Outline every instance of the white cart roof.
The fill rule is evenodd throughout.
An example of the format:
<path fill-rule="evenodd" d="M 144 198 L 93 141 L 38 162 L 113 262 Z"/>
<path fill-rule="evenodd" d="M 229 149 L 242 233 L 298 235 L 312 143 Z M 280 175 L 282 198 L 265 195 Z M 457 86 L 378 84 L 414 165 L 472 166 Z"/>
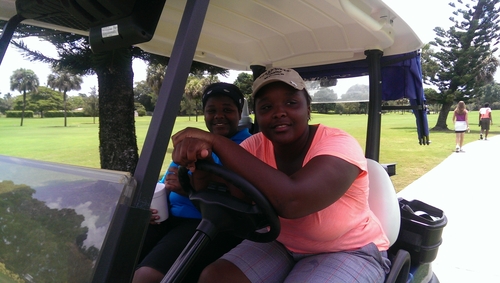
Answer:
<path fill-rule="evenodd" d="M 381 49 L 387 55 L 401 54 L 417 50 L 423 45 L 414 31 L 381 0 L 223 0 L 211 0 L 209 6 L 194 60 L 225 68 L 237 70 L 249 70 L 250 65 L 297 67 L 335 63 L 362 59 L 366 58 L 363 51 L 371 49 Z M 167 0 L 153 38 L 150 42 L 139 44 L 142 49 L 152 53 L 170 56 L 177 31 L 186 2 L 181 0 Z M 0 0 L 0 19 L 7 20 L 16 14 L 15 0 Z M 65 27 L 64 23 L 56 25 L 33 20 L 27 20 L 23 22 L 88 35 L 88 31 Z"/>

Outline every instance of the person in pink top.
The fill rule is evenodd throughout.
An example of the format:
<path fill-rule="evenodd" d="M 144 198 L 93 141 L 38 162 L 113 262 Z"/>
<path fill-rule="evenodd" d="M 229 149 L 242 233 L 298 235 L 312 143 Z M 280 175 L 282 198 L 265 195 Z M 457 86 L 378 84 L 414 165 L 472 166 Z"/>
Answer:
<path fill-rule="evenodd" d="M 479 113 L 479 125 L 481 128 L 480 138 L 482 141 L 484 132 L 484 137 L 486 141 L 488 136 L 488 135 L 491 123 L 492 124 L 493 124 L 491 112 L 492 112 L 490 106 L 489 108 L 489 103 L 484 103 L 484 107 L 480 108 Z"/>
<path fill-rule="evenodd" d="M 174 161 L 188 167 L 193 173 L 194 186 L 198 188 L 199 180 L 207 180 L 206 172 L 196 171 L 194 163 L 197 159 L 209 158 L 212 151 L 218 155 L 225 166 L 249 181 L 266 196 L 279 215 L 281 224 L 281 232 L 276 241 L 268 243 L 257 243 L 246 240 L 221 258 L 205 268 L 198 282 L 383 282 L 390 268 L 390 262 L 387 258 L 388 240 L 378 220 L 368 206 L 368 182 L 367 163 L 360 146 L 354 138 L 342 130 L 319 125 L 310 125 L 311 99 L 299 74 L 291 69 L 273 68 L 265 72 L 254 81 L 253 90 L 255 117 L 261 131 L 246 140 L 239 146 L 222 137 L 197 129 L 186 129 L 173 136 L 174 151 L 172 156 Z"/>
<path fill-rule="evenodd" d="M 463 101 L 459 101 L 456 108 L 453 113 L 453 120 L 455 128 L 456 138 L 456 145 L 455 150 L 456 152 L 463 151 L 462 149 L 465 132 L 465 131 L 469 130 L 468 116 L 468 112 L 466 109 L 465 103 Z"/>

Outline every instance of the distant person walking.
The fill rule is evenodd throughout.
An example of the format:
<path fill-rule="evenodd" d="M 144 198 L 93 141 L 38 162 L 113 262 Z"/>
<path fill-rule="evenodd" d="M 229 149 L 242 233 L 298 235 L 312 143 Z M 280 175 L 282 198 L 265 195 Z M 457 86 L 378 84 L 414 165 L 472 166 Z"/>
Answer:
<path fill-rule="evenodd" d="M 465 103 L 463 101 L 459 101 L 455 110 L 454 109 L 453 120 L 455 129 L 456 137 L 456 145 L 455 150 L 456 152 L 463 151 L 462 149 L 465 131 L 469 130 L 468 116 L 468 112 L 466 109 Z"/>
<path fill-rule="evenodd" d="M 490 128 L 490 124 L 491 126 L 493 124 L 492 119 L 491 108 L 489 107 L 489 103 L 485 103 L 483 107 L 479 110 L 479 126 L 481 127 L 480 140 L 482 140 L 483 138 L 483 132 L 484 134 L 484 138 L 486 141 L 487 139 Z"/>

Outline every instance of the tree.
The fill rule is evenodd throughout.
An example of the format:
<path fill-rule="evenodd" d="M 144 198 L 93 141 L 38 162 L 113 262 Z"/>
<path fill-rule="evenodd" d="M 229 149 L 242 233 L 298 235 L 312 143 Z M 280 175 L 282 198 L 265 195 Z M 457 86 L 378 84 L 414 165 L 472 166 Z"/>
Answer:
<path fill-rule="evenodd" d="M 196 102 L 193 100 L 189 99 L 184 95 L 182 98 L 180 106 L 180 110 L 182 114 L 187 114 L 189 118 L 189 121 L 191 121 L 191 115 L 195 115 L 196 106 Z"/>
<path fill-rule="evenodd" d="M 84 96 L 79 95 L 75 96 L 71 96 L 67 97 L 67 104 L 69 109 L 72 109 L 83 108 L 84 104 L 84 102 L 87 97 L 86 95 Z"/>
<path fill-rule="evenodd" d="M 92 117 L 93 117 L 93 122 L 95 125 L 95 117 L 99 115 L 99 98 L 97 93 L 95 87 L 91 87 L 91 92 L 89 96 L 85 98 L 84 103 L 84 113 Z"/>
<path fill-rule="evenodd" d="M 480 87 L 492 81 L 495 72 L 498 66 L 498 60 L 493 55 L 497 50 L 495 46 L 500 38 L 499 13 L 500 0 L 469 0 L 467 4 L 461 0 L 449 4 L 457 9 L 450 18 L 454 25 L 446 31 L 439 27 L 435 27 L 436 36 L 435 41 L 429 44 L 439 48 L 439 51 L 426 50 L 427 54 L 423 58 L 424 80 L 438 87 L 438 96 L 436 100 L 442 104 L 434 130 L 447 130 L 447 118 L 454 101 L 467 101 L 475 96 Z M 462 8 L 456 8 L 456 3 L 460 4 Z"/>
<path fill-rule="evenodd" d="M 346 101 L 365 101 L 369 100 L 369 88 L 367 85 L 358 84 L 351 86 L 346 92 L 346 93 L 342 95 L 341 100 Z"/>
<path fill-rule="evenodd" d="M 239 73 L 234 83 L 241 91 L 247 99 L 251 96 L 252 92 L 253 79 L 253 75 L 248 73 L 242 72 L 240 73 Z"/>
<path fill-rule="evenodd" d="M 3 95 L 3 98 L 0 98 L 0 113 L 4 113 L 8 110 L 12 109 L 13 103 L 13 99 L 11 94 L 9 93 Z"/>
<path fill-rule="evenodd" d="M 198 120 L 198 111 L 200 107 L 201 103 L 202 95 L 204 87 L 202 76 L 200 76 L 190 75 L 185 86 L 185 90 L 184 93 L 187 99 L 192 100 L 193 102 L 194 108 L 196 123 Z"/>
<path fill-rule="evenodd" d="M 314 93 L 314 95 L 312 99 L 313 102 L 319 102 L 319 104 L 314 104 L 312 105 L 312 109 L 319 112 L 320 113 L 327 113 L 331 110 L 335 110 L 335 106 L 334 102 L 336 102 L 338 98 L 336 93 L 335 93 L 333 89 L 329 88 L 321 88 L 321 89 Z"/>
<path fill-rule="evenodd" d="M 37 92 L 32 92 L 27 94 L 28 105 L 28 109 L 36 112 L 40 112 L 42 119 L 44 116 L 44 112 L 52 110 L 59 110 L 63 108 L 63 99 L 61 93 L 53 90 L 47 87 L 40 86 Z"/>
<path fill-rule="evenodd" d="M 77 75 L 74 75 L 68 72 L 59 71 L 49 75 L 47 79 L 47 83 L 50 88 L 57 89 L 63 93 L 64 115 L 64 127 L 68 126 L 67 125 L 67 99 L 66 97 L 67 91 L 76 90 L 81 90 L 81 84 L 83 81 L 81 77 Z"/>
<path fill-rule="evenodd" d="M 132 59 L 136 57 L 152 64 L 161 63 L 168 66 L 169 58 L 145 52 L 138 48 L 132 46 L 99 53 L 93 53 L 90 48 L 88 37 L 76 34 L 62 33 L 58 31 L 26 25 L 20 25 L 16 31 L 16 37 L 37 36 L 52 43 L 58 51 L 59 58 L 51 58 L 38 51 L 30 49 L 21 42 L 13 41 L 12 43 L 23 51 L 25 56 L 29 59 L 49 63 L 57 71 L 65 70 L 78 75 L 96 74 L 98 79 L 99 105 L 99 143 L 101 168 L 106 169 L 134 172 L 138 159 L 138 151 L 135 127 Z M 226 74 L 227 70 L 197 62 L 193 62 L 191 66 L 192 73 L 203 70 L 213 74 Z"/>
<path fill-rule="evenodd" d="M 24 104 L 26 110 L 30 110 L 34 112 L 39 112 L 42 118 L 44 117 L 44 112 L 51 110 L 61 110 L 63 107 L 63 99 L 61 93 L 44 86 L 39 86 L 36 92 L 34 91 L 26 93 L 26 98 L 23 102 L 23 96 L 18 96 L 13 99 L 13 108 L 16 110 L 22 110 Z"/>
<path fill-rule="evenodd" d="M 491 104 L 490 105 L 495 102 L 500 102 L 500 84 L 496 83 L 491 83 L 479 89 L 477 96 L 477 98 L 476 103 L 480 106 L 485 105 L 483 104 L 487 102 Z"/>
<path fill-rule="evenodd" d="M 153 104 L 153 99 L 155 96 L 154 92 L 150 86 L 148 85 L 146 81 L 140 81 L 142 82 L 138 82 L 134 88 L 134 101 L 140 103 L 144 106 L 145 110 L 150 112 L 154 111 L 156 100 Z"/>
<path fill-rule="evenodd" d="M 10 89 L 19 91 L 23 96 L 23 103 L 21 119 L 20 126 L 23 126 L 24 114 L 26 106 L 26 91 L 34 91 L 36 92 L 39 85 L 39 79 L 33 71 L 28 69 L 21 68 L 16 70 L 15 70 L 10 78 Z"/>
<path fill-rule="evenodd" d="M 239 74 L 234 82 L 234 83 L 241 91 L 248 102 L 249 110 L 253 110 L 252 86 L 253 84 L 253 75 L 248 73 L 243 72 Z"/>
<path fill-rule="evenodd" d="M 152 91 L 153 96 L 151 96 L 151 102 L 152 104 L 156 104 L 157 99 L 163 82 L 166 69 L 166 65 L 158 62 L 158 63 L 149 64 L 146 73 L 146 81 L 147 85 Z"/>
<path fill-rule="evenodd" d="M 198 115 L 199 111 L 202 107 L 201 102 L 203 91 L 209 84 L 215 83 L 219 81 L 218 77 L 210 74 L 208 75 L 203 72 L 196 72 L 195 74 L 189 75 L 186 85 L 184 89 L 184 94 L 187 99 L 192 101 L 189 103 L 185 104 L 185 106 L 194 106 L 194 112 L 196 116 L 196 122 L 198 122 Z"/>

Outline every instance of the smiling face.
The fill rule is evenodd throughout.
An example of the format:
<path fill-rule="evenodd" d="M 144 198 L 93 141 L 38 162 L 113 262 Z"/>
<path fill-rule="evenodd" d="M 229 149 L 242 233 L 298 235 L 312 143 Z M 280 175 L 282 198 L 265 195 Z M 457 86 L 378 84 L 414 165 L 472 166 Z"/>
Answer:
<path fill-rule="evenodd" d="M 291 144 L 304 138 L 308 127 L 308 122 L 310 115 L 310 105 L 308 99 L 306 99 L 307 92 L 304 90 L 297 90 L 287 84 L 280 82 L 275 82 L 265 86 L 256 94 L 255 105 L 256 119 L 260 129 L 265 136 L 275 144 Z"/>
<path fill-rule="evenodd" d="M 221 135 L 230 138 L 235 135 L 238 131 L 238 124 L 241 117 L 241 113 L 235 103 L 230 97 L 222 95 L 212 95 L 207 101 L 204 110 L 204 117 L 206 126 L 209 131 L 215 134 Z"/>

